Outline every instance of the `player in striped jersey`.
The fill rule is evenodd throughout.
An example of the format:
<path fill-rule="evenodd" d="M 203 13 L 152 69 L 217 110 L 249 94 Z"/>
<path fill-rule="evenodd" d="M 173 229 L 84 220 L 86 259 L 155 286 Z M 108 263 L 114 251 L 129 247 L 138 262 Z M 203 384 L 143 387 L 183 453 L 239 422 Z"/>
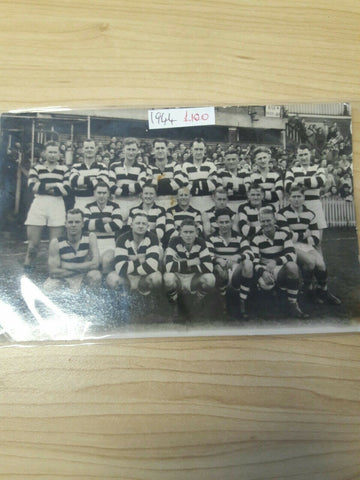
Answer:
<path fill-rule="evenodd" d="M 232 218 L 227 209 L 218 209 L 215 214 L 219 232 L 211 236 L 209 240 L 211 246 L 210 249 L 214 256 L 214 272 L 216 280 L 216 285 L 219 289 L 222 296 L 225 297 L 229 284 L 239 293 L 240 301 L 240 312 L 243 318 L 247 318 L 246 307 L 246 302 L 251 286 L 253 275 L 253 266 L 252 261 L 254 257 L 248 241 L 232 230 Z"/>
<path fill-rule="evenodd" d="M 152 291 L 161 287 L 162 283 L 162 276 L 159 270 L 159 259 L 160 249 L 157 237 L 152 233 L 148 231 L 148 220 L 146 214 L 143 212 L 137 214 L 133 219 L 131 227 L 131 231 L 125 233 L 118 238 L 115 253 L 115 271 L 109 273 L 107 277 L 107 283 L 110 288 L 122 292 L 127 289 L 136 290 L 143 295 L 147 295 Z"/>
<path fill-rule="evenodd" d="M 177 204 L 173 207 L 169 208 L 166 212 L 166 233 L 164 241 L 164 245 L 167 246 L 170 238 L 177 235 L 179 231 L 182 221 L 188 218 L 194 220 L 197 226 L 198 230 L 202 233 L 203 229 L 201 215 L 200 211 L 192 207 L 190 203 L 191 196 L 188 188 L 179 188 L 177 195 Z"/>
<path fill-rule="evenodd" d="M 180 185 L 175 181 L 175 173 L 176 169 L 181 167 L 174 161 L 170 162 L 168 160 L 168 141 L 163 139 L 155 139 L 153 142 L 154 164 L 149 166 L 150 174 L 152 182 L 156 185 L 157 191 L 157 203 L 166 209 L 173 205 L 174 200 Z"/>
<path fill-rule="evenodd" d="M 33 269 L 33 264 L 36 258 L 41 240 L 41 236 L 44 226 L 48 226 L 50 241 L 55 238 L 63 234 L 65 222 L 65 210 L 64 197 L 68 196 L 70 192 L 67 167 L 58 164 L 59 156 L 59 145 L 55 142 L 49 142 L 45 147 L 45 162 L 32 167 L 29 172 L 28 185 L 30 190 L 34 195 L 34 199 L 29 210 L 25 224 L 27 228 L 28 247 L 24 264 L 24 271 L 30 274 Z"/>
<path fill-rule="evenodd" d="M 239 155 L 237 151 L 233 149 L 231 149 L 225 152 L 224 163 L 224 168 L 220 169 L 217 175 L 218 183 L 225 188 L 228 194 L 230 208 L 233 207 L 236 211 L 240 204 L 244 203 L 247 199 L 247 189 L 250 182 L 249 174 L 248 170 L 239 168 Z"/>
<path fill-rule="evenodd" d="M 155 202 L 156 198 L 156 186 L 150 183 L 146 183 L 143 187 L 141 195 L 142 201 L 140 204 L 130 210 L 128 221 L 128 226 L 132 226 L 132 221 L 139 212 L 145 212 L 147 216 L 148 220 L 148 229 L 157 236 L 160 243 L 165 235 L 166 213 L 164 208 L 160 206 Z"/>
<path fill-rule="evenodd" d="M 186 219 L 181 223 L 179 235 L 171 239 L 165 253 L 165 263 L 166 273 L 164 273 L 164 285 L 169 302 L 174 306 L 174 314 L 176 315 L 178 295 L 181 292 L 194 294 L 200 302 L 215 286 L 215 277 L 213 273 L 213 264 L 211 255 L 204 240 L 198 237 L 197 226 L 193 219 Z"/>
<path fill-rule="evenodd" d="M 273 205 L 276 211 L 278 210 L 279 204 L 282 201 L 284 192 L 283 182 L 279 173 L 270 171 L 269 164 L 271 157 L 271 151 L 267 148 L 263 147 L 259 147 L 254 150 L 253 154 L 254 160 L 257 170 L 250 175 L 250 183 L 256 183 L 260 184 L 264 192 L 264 205 Z"/>
<path fill-rule="evenodd" d="M 134 138 L 126 138 L 124 141 L 124 159 L 113 163 L 110 166 L 109 172 L 111 185 L 111 192 L 114 196 L 114 200 L 120 204 L 123 208 L 127 208 L 128 210 L 137 203 L 139 194 L 147 180 L 148 174 L 148 170 L 146 165 L 136 159 L 139 152 L 138 141 Z"/>
<path fill-rule="evenodd" d="M 99 180 L 101 180 L 108 184 L 109 180 L 108 170 L 105 164 L 96 161 L 96 145 L 94 140 L 90 139 L 86 139 L 83 143 L 83 149 L 84 159 L 82 163 L 75 163 L 70 170 L 70 183 L 75 195 L 75 207 L 77 208 L 84 209 L 87 204 L 95 200 L 94 197 L 94 188 Z"/>
<path fill-rule="evenodd" d="M 341 300 L 328 291 L 328 277 L 326 265 L 323 257 L 320 251 L 316 248 L 320 242 L 319 233 L 314 212 L 308 209 L 304 204 L 305 199 L 304 190 L 300 185 L 294 185 L 290 188 L 289 205 L 278 212 L 277 217 L 277 222 L 280 228 L 287 229 L 292 233 L 295 249 L 297 256 L 297 262 L 302 271 L 304 286 L 304 292 L 310 299 L 322 303 L 327 303 L 335 305 L 341 304 Z M 318 283 L 318 289 L 314 293 L 312 285 L 314 275 Z"/>
<path fill-rule="evenodd" d="M 78 293 L 82 286 L 86 286 L 96 291 L 100 286 L 102 277 L 99 269 L 99 254 L 96 237 L 95 233 L 83 234 L 84 220 L 83 212 L 79 209 L 72 209 L 67 212 L 66 221 L 66 236 L 51 240 L 49 247 L 49 277 L 44 284 L 44 289 L 49 292 L 54 292 L 67 286 L 71 291 Z"/>
<path fill-rule="evenodd" d="M 254 264 L 255 273 L 258 280 L 259 288 L 266 290 L 273 289 L 277 284 L 281 289 L 286 291 L 289 311 L 290 315 L 297 318 L 302 319 L 310 317 L 302 311 L 298 304 L 299 276 L 299 271 L 296 261 L 296 254 L 290 232 L 279 229 L 276 225 L 275 214 L 272 208 L 269 206 L 261 209 L 259 213 L 260 229 L 252 240 L 251 246 L 255 255 Z"/>
<path fill-rule="evenodd" d="M 214 163 L 205 159 L 206 147 L 204 140 L 201 138 L 195 138 L 191 145 L 192 159 L 186 162 L 177 170 L 175 179 L 181 187 L 188 187 L 192 196 L 192 206 L 203 212 L 208 206 L 211 201 L 210 195 L 215 189 L 218 181 L 216 177 L 217 172 Z"/>
<path fill-rule="evenodd" d="M 217 234 L 219 230 L 216 219 L 216 211 L 219 209 L 227 209 L 233 221 L 235 217 L 235 213 L 228 205 L 228 196 L 227 192 L 222 186 L 217 187 L 213 195 L 214 205 L 209 209 L 205 211 L 202 215 L 202 219 L 204 230 L 205 237 L 209 237 L 210 235 Z"/>
<path fill-rule="evenodd" d="M 99 181 L 94 189 L 95 201 L 86 205 L 84 211 L 85 221 L 84 230 L 95 233 L 97 237 L 97 241 L 100 255 L 102 270 L 103 274 L 107 274 L 112 270 L 112 266 L 115 250 L 115 240 L 123 228 L 123 216 L 118 204 L 109 200 L 110 193 L 109 189 L 109 185 L 104 182 Z"/>
<path fill-rule="evenodd" d="M 324 213 L 320 199 L 320 188 L 324 186 L 326 182 L 326 174 L 323 168 L 322 168 L 317 165 L 310 165 L 310 161 L 311 157 L 309 149 L 305 144 L 300 144 L 297 150 L 297 159 L 300 165 L 291 167 L 286 173 L 285 178 L 285 189 L 288 193 L 292 185 L 300 184 L 304 186 L 305 190 L 305 205 L 315 213 L 317 225 L 320 231 L 320 239 L 322 236 L 322 230 L 327 227 Z"/>
<path fill-rule="evenodd" d="M 258 184 L 255 183 L 250 185 L 248 192 L 248 202 L 239 206 L 237 217 L 238 229 L 242 236 L 250 240 L 253 238 L 256 232 L 260 228 L 259 215 L 259 210 L 263 207 L 263 203 L 264 193 L 262 187 Z"/>

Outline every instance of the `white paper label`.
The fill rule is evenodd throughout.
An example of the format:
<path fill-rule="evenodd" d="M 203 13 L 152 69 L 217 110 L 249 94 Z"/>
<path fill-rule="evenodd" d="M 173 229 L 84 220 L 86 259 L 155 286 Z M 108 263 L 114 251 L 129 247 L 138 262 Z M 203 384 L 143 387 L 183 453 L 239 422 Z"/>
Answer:
<path fill-rule="evenodd" d="M 170 128 L 189 127 L 209 125 L 215 125 L 215 107 L 200 107 L 198 108 L 186 108 L 164 109 L 149 110 L 148 115 L 149 129 L 161 129 Z"/>
<path fill-rule="evenodd" d="M 266 105 L 266 116 L 269 117 L 273 117 L 280 118 L 281 114 L 281 106 L 273 105 Z"/>

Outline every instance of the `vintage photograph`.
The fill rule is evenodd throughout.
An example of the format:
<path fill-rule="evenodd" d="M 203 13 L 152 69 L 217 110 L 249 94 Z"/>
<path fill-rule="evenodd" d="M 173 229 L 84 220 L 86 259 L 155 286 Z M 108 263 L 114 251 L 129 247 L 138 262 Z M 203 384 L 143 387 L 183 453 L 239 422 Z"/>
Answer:
<path fill-rule="evenodd" d="M 169 112 L 150 116 L 148 109 L 109 109 L 16 111 L 1 114 L 0 240 L 1 244 L 0 281 L 0 341 L 75 340 L 137 336 L 220 335 L 356 330 L 359 326 L 360 310 L 359 296 L 360 274 L 353 192 L 353 168 L 350 103 L 215 107 L 215 124 L 199 126 L 195 122 L 206 115 L 185 113 L 185 126 L 177 127 Z M 154 129 L 149 118 L 159 123 Z"/>

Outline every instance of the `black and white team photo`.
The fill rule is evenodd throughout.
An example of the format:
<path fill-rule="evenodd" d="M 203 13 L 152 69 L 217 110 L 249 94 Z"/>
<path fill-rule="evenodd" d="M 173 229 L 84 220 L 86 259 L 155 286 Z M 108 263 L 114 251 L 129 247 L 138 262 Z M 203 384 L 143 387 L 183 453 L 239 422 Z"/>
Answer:
<path fill-rule="evenodd" d="M 253 329 L 291 327 L 326 326 L 344 328 L 357 327 L 360 312 L 359 295 L 360 275 L 353 190 L 353 167 L 350 105 L 345 103 L 283 105 L 277 108 L 262 106 L 216 108 L 216 125 L 150 129 L 146 109 L 106 109 L 3 113 L 1 117 L 0 237 L 1 249 L 0 278 L 2 295 L 0 301 L 8 316 L 0 324 L 0 337 L 4 340 L 80 339 L 87 337 L 199 332 L 227 333 L 227 329 Z M 72 322 L 84 324 L 81 330 L 68 330 Z M 52 324 L 54 329 L 41 330 L 41 322 Z"/>

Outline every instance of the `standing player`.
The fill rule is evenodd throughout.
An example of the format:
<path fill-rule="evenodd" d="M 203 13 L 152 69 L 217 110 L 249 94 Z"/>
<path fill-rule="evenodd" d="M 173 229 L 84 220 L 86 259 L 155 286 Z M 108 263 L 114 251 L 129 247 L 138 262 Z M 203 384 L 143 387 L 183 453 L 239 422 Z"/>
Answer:
<path fill-rule="evenodd" d="M 100 287 L 102 277 L 99 269 L 99 255 L 95 233 L 83 234 L 84 220 L 83 212 L 79 209 L 72 209 L 67 212 L 66 225 L 66 236 L 51 240 L 49 248 L 49 277 L 45 282 L 43 286 L 46 291 L 50 292 L 54 292 L 64 287 L 68 287 L 72 291 L 78 293 L 82 286 L 87 286 L 95 291 Z"/>
<path fill-rule="evenodd" d="M 147 166 L 137 159 L 139 152 L 138 140 L 134 138 L 126 138 L 124 141 L 124 147 L 123 151 L 124 155 L 124 159 L 113 163 L 110 166 L 109 172 L 111 185 L 111 192 L 114 196 L 114 200 L 120 204 L 122 208 L 127 209 L 127 215 L 130 208 L 136 205 L 140 193 L 147 180 L 148 173 Z"/>
<path fill-rule="evenodd" d="M 219 209 L 227 209 L 233 221 L 235 217 L 235 213 L 228 205 L 228 196 L 227 192 L 224 188 L 220 186 L 214 191 L 213 197 L 214 205 L 202 214 L 202 220 L 204 229 L 204 233 L 206 237 L 207 237 L 213 234 L 217 234 L 219 229 L 217 224 L 216 217 L 216 211 Z"/>
<path fill-rule="evenodd" d="M 256 232 L 260 227 L 259 216 L 259 212 L 263 205 L 264 192 L 260 185 L 255 183 L 249 186 L 248 195 L 248 202 L 243 204 L 239 206 L 237 218 L 238 224 L 238 229 L 241 235 L 250 240 L 253 238 Z"/>
<path fill-rule="evenodd" d="M 146 183 L 143 187 L 141 195 L 142 201 L 140 204 L 130 210 L 128 221 L 128 226 L 131 227 L 133 220 L 137 214 L 141 212 L 147 214 L 148 224 L 148 230 L 156 235 L 160 243 L 165 235 L 166 213 L 164 208 L 155 203 L 156 197 L 156 188 L 154 184 Z"/>
<path fill-rule="evenodd" d="M 205 141 L 201 138 L 196 138 L 191 144 L 192 158 L 181 166 L 177 171 L 175 178 L 181 187 L 188 187 L 192 196 L 192 206 L 199 210 L 202 212 L 206 210 L 211 202 L 211 193 L 215 190 L 217 182 L 216 175 L 216 166 L 205 158 L 206 148 Z"/>
<path fill-rule="evenodd" d="M 298 304 L 299 278 L 299 271 L 296 261 L 296 255 L 290 232 L 279 229 L 276 225 L 275 214 L 271 206 L 260 209 L 259 218 L 261 228 L 254 237 L 251 245 L 255 256 L 254 267 L 260 289 L 269 290 L 273 288 L 277 285 L 282 289 L 286 291 L 288 304 L 289 314 L 294 317 L 301 319 L 305 319 L 310 317 L 302 311 Z"/>
<path fill-rule="evenodd" d="M 50 142 L 46 144 L 44 154 L 45 162 L 34 166 L 30 169 L 28 183 L 29 188 L 35 197 L 29 210 L 25 224 L 27 228 L 28 247 L 24 265 L 24 271 L 30 273 L 33 268 L 33 264 L 37 255 L 44 226 L 48 226 L 50 241 L 58 237 L 63 234 L 65 222 L 65 210 L 64 197 L 68 196 L 70 192 L 70 188 L 68 180 L 68 171 L 67 167 L 59 164 L 59 145 L 55 142 Z"/>
<path fill-rule="evenodd" d="M 109 180 L 108 170 L 105 164 L 96 161 L 96 145 L 94 140 L 90 139 L 86 139 L 83 143 L 83 163 L 75 163 L 70 170 L 70 183 L 75 195 L 75 207 L 83 210 L 87 204 L 95 200 L 94 195 L 94 188 L 100 179 L 107 184 Z"/>
<path fill-rule="evenodd" d="M 165 246 L 166 246 L 170 238 L 178 234 L 182 221 L 188 218 L 193 219 L 199 231 L 202 232 L 203 230 L 201 215 L 200 211 L 192 207 L 190 203 L 191 196 L 188 188 L 179 188 L 177 196 L 177 203 L 174 207 L 170 207 L 166 212 L 166 235 L 164 241 Z"/>
<path fill-rule="evenodd" d="M 181 224 L 178 236 L 171 239 L 165 253 L 165 264 L 166 272 L 164 275 L 164 285 L 169 302 L 173 305 L 176 315 L 178 295 L 180 291 L 195 295 L 198 301 L 203 300 L 208 293 L 215 287 L 215 277 L 213 273 L 213 265 L 211 255 L 204 240 L 198 237 L 197 231 L 197 227 L 193 219 L 185 219 Z"/>
<path fill-rule="evenodd" d="M 289 205 L 278 212 L 277 217 L 277 222 L 280 228 L 287 229 L 291 231 L 297 257 L 297 262 L 302 272 L 304 285 L 304 292 L 309 298 L 321 303 L 328 303 L 334 305 L 341 305 L 341 300 L 328 291 L 328 275 L 323 256 L 317 248 L 320 242 L 319 230 L 316 223 L 315 214 L 304 205 L 305 197 L 303 188 L 299 185 L 290 186 Z M 318 285 L 316 292 L 313 291 L 312 286 L 313 277 L 316 278 Z"/>
<path fill-rule="evenodd" d="M 246 302 L 251 286 L 253 275 L 253 266 L 252 261 L 254 257 L 248 241 L 237 234 L 232 228 L 232 218 L 227 209 L 218 209 L 215 214 L 219 232 L 210 237 L 211 250 L 214 255 L 214 272 L 216 280 L 216 285 L 219 289 L 222 296 L 225 297 L 229 284 L 239 293 L 240 301 L 240 312 L 243 318 L 247 318 L 246 307 Z"/>
<path fill-rule="evenodd" d="M 115 253 L 115 271 L 109 273 L 107 277 L 107 283 L 110 288 L 122 292 L 127 289 L 136 290 L 142 295 L 146 296 L 152 291 L 160 288 L 162 284 L 162 276 L 159 270 L 159 259 L 160 249 L 157 237 L 152 233 L 148 231 L 148 220 L 145 213 L 138 213 L 133 219 L 130 231 L 120 236 L 117 242 Z"/>
<path fill-rule="evenodd" d="M 96 234 L 103 274 L 107 274 L 113 269 L 112 266 L 115 250 L 115 241 L 123 227 L 123 216 L 118 204 L 109 200 L 110 192 L 109 185 L 104 182 L 99 181 L 94 189 L 95 201 L 86 205 L 84 210 L 85 222 L 84 228 L 85 230 Z"/>
<path fill-rule="evenodd" d="M 253 154 L 254 160 L 257 170 L 250 175 L 250 183 L 257 183 L 262 187 L 264 194 L 264 205 L 272 205 L 278 211 L 280 201 L 282 201 L 284 192 L 283 182 L 279 173 L 278 172 L 270 171 L 269 164 L 271 157 L 271 151 L 267 148 L 263 147 L 259 147 L 254 150 Z"/>
<path fill-rule="evenodd" d="M 288 193 L 292 185 L 300 184 L 304 186 L 305 202 L 305 206 L 315 213 L 316 222 L 320 231 L 320 239 L 321 239 L 323 229 L 327 227 L 324 213 L 320 199 L 320 188 L 325 186 L 326 180 L 326 174 L 324 169 L 315 164 L 311 166 L 310 161 L 311 157 L 309 149 L 305 144 L 300 144 L 297 150 L 297 159 L 300 165 L 298 166 L 294 166 L 286 172 L 285 181 L 285 189 Z"/>
<path fill-rule="evenodd" d="M 226 190 L 229 198 L 229 207 L 237 211 L 238 207 L 247 200 L 247 189 L 250 182 L 249 173 L 247 169 L 240 168 L 239 163 L 239 154 L 235 149 L 231 149 L 225 152 L 224 163 L 224 168 L 219 171 L 217 175 L 218 181 Z"/>
<path fill-rule="evenodd" d="M 173 161 L 171 162 L 168 161 L 168 141 L 163 139 L 155 139 L 153 142 L 154 164 L 149 166 L 152 183 L 156 185 L 158 199 L 157 200 L 158 204 L 166 209 L 172 206 L 180 185 L 174 180 L 175 172 L 178 167 L 177 163 Z"/>

